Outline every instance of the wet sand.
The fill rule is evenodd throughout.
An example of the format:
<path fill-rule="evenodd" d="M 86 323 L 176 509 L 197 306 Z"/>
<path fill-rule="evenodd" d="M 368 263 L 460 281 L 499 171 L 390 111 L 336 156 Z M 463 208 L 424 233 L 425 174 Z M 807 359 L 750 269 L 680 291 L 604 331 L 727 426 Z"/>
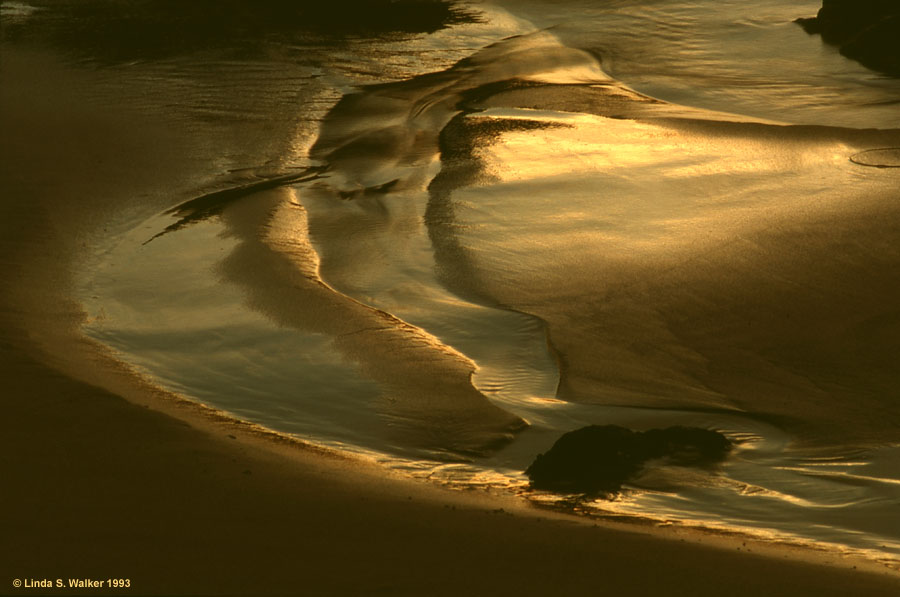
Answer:
<path fill-rule="evenodd" d="M 122 209 L 128 197 L 165 207 L 166 191 L 213 169 L 211 157 L 193 153 L 188 142 L 152 119 L 96 108 L 72 94 L 59 94 L 66 82 L 37 56 L 6 57 L 3 64 L 2 98 L 0 102 L 0 277 L 0 372 L 3 382 L 0 444 L 4 485 L 0 505 L 2 593 L 36 595 L 41 589 L 13 589 L 13 579 L 128 578 L 132 588 L 113 592 L 124 594 L 168 594 L 457 595 L 462 594 L 559 595 L 587 591 L 647 595 L 888 595 L 900 589 L 900 577 L 884 569 L 852 570 L 861 564 L 830 554 L 756 546 L 750 542 L 682 531 L 605 526 L 527 508 L 489 495 L 451 492 L 389 476 L 379 469 L 283 441 L 168 396 L 140 382 L 76 332 L 82 314 L 69 297 L 72 265 L 112 209 Z"/>
<path fill-rule="evenodd" d="M 855 571 L 837 557 L 785 549 L 784 554 L 755 555 L 756 546 L 692 535 L 659 537 L 641 532 L 591 526 L 575 520 L 524 511 L 483 496 L 461 495 L 380 476 L 377 470 L 261 438 L 221 423 L 179 420 L 129 402 L 114 394 L 67 378 L 4 345 L 3 374 L 7 387 L 2 445 L 6 486 L 2 515 L 4 584 L 15 578 L 130 578 L 133 589 L 122 594 L 340 594 L 433 595 L 484 594 L 555 595 L 598 590 L 625 594 L 720 595 L 888 595 L 900 585 L 896 576 Z"/>

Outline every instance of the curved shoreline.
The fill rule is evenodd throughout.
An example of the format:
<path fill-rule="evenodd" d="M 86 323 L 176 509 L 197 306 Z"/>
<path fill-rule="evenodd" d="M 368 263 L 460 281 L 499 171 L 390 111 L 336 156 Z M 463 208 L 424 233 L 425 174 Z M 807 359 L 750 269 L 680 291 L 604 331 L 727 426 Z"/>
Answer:
<path fill-rule="evenodd" d="M 767 556 L 745 552 L 743 542 L 700 534 L 637 529 L 533 512 L 494 496 L 474 496 L 384 476 L 383 471 L 294 445 L 147 386 L 76 333 L 82 314 L 70 297 L 72 263 L 93 226 L 108 220 L 111 202 L 138 187 L 163 202 L 155 172 L 164 171 L 188 152 L 170 143 L 171 135 L 121 114 L 105 114 L 71 96 L 58 97 L 42 78 L 43 61 L 26 59 L 14 92 L 4 89 L 0 112 L 4 139 L 0 173 L 2 221 L 0 272 L 6 282 L 0 296 L 0 346 L 4 415 L 0 442 L 5 484 L 0 520 L 6 539 L 0 546 L 6 592 L 13 578 L 130 577 L 133 591 L 155 594 L 364 594 L 379 591 L 394 595 L 484 594 L 549 595 L 600 587 L 625 594 L 777 594 L 785 589 L 819 595 L 884 595 L 900 586 L 900 576 L 841 556 L 774 546 Z M 25 102 L 30 91 L 47 93 L 37 105 Z M 5 53 L 3 67 L 6 76 L 13 57 Z"/>
<path fill-rule="evenodd" d="M 6 496 L 4 527 L 13 530 L 2 554 L 8 573 L 31 577 L 108 574 L 128 576 L 139 591 L 157 594 L 279 594 L 299 589 L 322 594 L 360 594 L 382 585 L 392 594 L 456 594 L 463 590 L 492 590 L 523 595 L 543 595 L 598 586 L 631 594 L 650 594 L 662 589 L 700 595 L 753 595 L 790 585 L 794 594 L 841 595 L 851 588 L 856 595 L 882 595 L 900 586 L 898 572 L 834 552 L 817 551 L 682 528 L 667 528 L 574 518 L 528 507 L 520 501 L 489 494 L 453 492 L 387 474 L 384 469 L 316 450 L 194 404 L 152 390 L 123 375 L 114 393 L 52 371 L 22 351 L 4 354 L 11 394 L 32 399 L 3 403 L 16 426 L 3 432 L 3 454 L 22 454 L 8 469 L 15 492 Z M 469 569 L 470 575 L 447 577 L 457 568 Z M 4 325 L 4 340 L 16 335 Z M 535 579 L 535 567 L 547 573 Z"/>

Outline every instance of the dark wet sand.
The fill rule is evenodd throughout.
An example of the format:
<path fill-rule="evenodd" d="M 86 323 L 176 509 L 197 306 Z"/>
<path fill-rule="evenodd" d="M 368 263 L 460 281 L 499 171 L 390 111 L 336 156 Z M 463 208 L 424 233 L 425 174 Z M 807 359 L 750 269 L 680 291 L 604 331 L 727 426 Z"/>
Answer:
<path fill-rule="evenodd" d="M 2 379 L 0 534 L 0 593 L 36 595 L 39 589 L 13 589 L 13 579 L 129 578 L 132 586 L 121 594 L 494 595 L 569 595 L 583 592 L 632 595 L 890 595 L 900 590 L 900 577 L 885 570 L 857 571 L 841 556 L 769 547 L 763 556 L 752 543 L 697 534 L 608 527 L 535 511 L 488 496 L 454 493 L 392 477 L 377 469 L 283 442 L 167 398 L 116 370 L 114 362 L 73 333 L 81 315 L 68 297 L 72 261 L 112 208 L 140 188 L 145 201 L 163 201 L 162 189 L 205 164 L 202 156 L 184 159 L 186 149 L 146 120 L 130 121 L 127 115 L 96 110 L 72 97 L 53 93 L 60 85 L 21 67 L 10 87 L 11 65 L 4 63 L 0 113 L 0 278 L 0 375 Z"/>
<path fill-rule="evenodd" d="M 480 496 L 462 495 L 379 476 L 378 470 L 279 443 L 186 413 L 194 426 L 57 373 L 23 354 L 6 326 L 3 332 L 4 423 L 0 441 L 4 473 L 2 564 L 4 584 L 15 578 L 130 578 L 134 594 L 208 594 L 565 595 L 585 591 L 620 592 L 626 595 L 889 595 L 900 586 L 897 576 L 853 571 L 840 557 L 775 549 L 764 556 L 751 553 L 739 542 L 685 534 L 686 540 L 594 526 L 560 517 L 546 517 Z"/>

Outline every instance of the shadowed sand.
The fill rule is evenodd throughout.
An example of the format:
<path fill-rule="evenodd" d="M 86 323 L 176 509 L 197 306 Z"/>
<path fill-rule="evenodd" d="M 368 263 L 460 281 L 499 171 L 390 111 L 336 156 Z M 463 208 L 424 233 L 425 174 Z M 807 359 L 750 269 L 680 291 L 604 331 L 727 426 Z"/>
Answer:
<path fill-rule="evenodd" d="M 188 414 L 176 419 L 66 377 L 33 361 L 8 344 L 10 329 L 4 325 L 3 376 L 6 385 L 2 447 L 5 482 L 2 516 L 4 535 L 1 554 L 3 579 L 128 576 L 135 594 L 176 594 L 457 595 L 462 593 L 506 595 L 561 595 L 593 589 L 630 595 L 842 595 L 888 595 L 900 585 L 896 577 L 849 570 L 849 561 L 822 567 L 840 557 L 786 550 L 757 556 L 755 545 L 687 535 L 662 537 L 618 529 L 593 527 L 564 518 L 541 515 L 483 497 L 450 493 L 380 476 L 380 471 L 260 437 L 250 431 Z M 797 557 L 808 557 L 820 564 L 802 563 Z"/>
<path fill-rule="evenodd" d="M 60 96 L 69 75 L 38 55 L 5 55 L 0 73 L 17 84 L 0 86 L 0 277 L 0 374 L 3 380 L 0 459 L 3 487 L 0 496 L 0 592 L 10 593 L 13 579 L 129 577 L 133 588 L 123 594 L 498 595 L 560 595 L 586 591 L 630 595 L 889 595 L 900 589 L 898 578 L 883 571 L 856 571 L 841 556 L 770 547 L 760 556 L 755 545 L 706 535 L 594 526 L 575 519 L 538 512 L 488 496 L 454 493 L 386 476 L 380 469 L 295 445 L 158 392 L 119 368 L 107 354 L 75 334 L 82 314 L 69 297 L 72 264 L 95 229 L 136 197 L 161 209 L 171 204 L 171 188 L 188 188 L 217 170 L 213 159 L 153 117 L 100 108 L 73 92 Z"/>

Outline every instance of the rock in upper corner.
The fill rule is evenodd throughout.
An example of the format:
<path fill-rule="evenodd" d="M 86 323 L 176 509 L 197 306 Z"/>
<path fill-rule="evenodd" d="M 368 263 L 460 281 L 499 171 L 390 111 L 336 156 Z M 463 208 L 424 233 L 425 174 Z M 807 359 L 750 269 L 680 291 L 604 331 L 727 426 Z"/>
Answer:
<path fill-rule="evenodd" d="M 823 0 L 823 4 L 816 17 L 797 19 L 797 23 L 801 25 L 808 34 L 820 34 L 825 42 L 839 47 L 841 54 L 857 61 L 871 69 L 900 77 L 900 0 Z"/>

